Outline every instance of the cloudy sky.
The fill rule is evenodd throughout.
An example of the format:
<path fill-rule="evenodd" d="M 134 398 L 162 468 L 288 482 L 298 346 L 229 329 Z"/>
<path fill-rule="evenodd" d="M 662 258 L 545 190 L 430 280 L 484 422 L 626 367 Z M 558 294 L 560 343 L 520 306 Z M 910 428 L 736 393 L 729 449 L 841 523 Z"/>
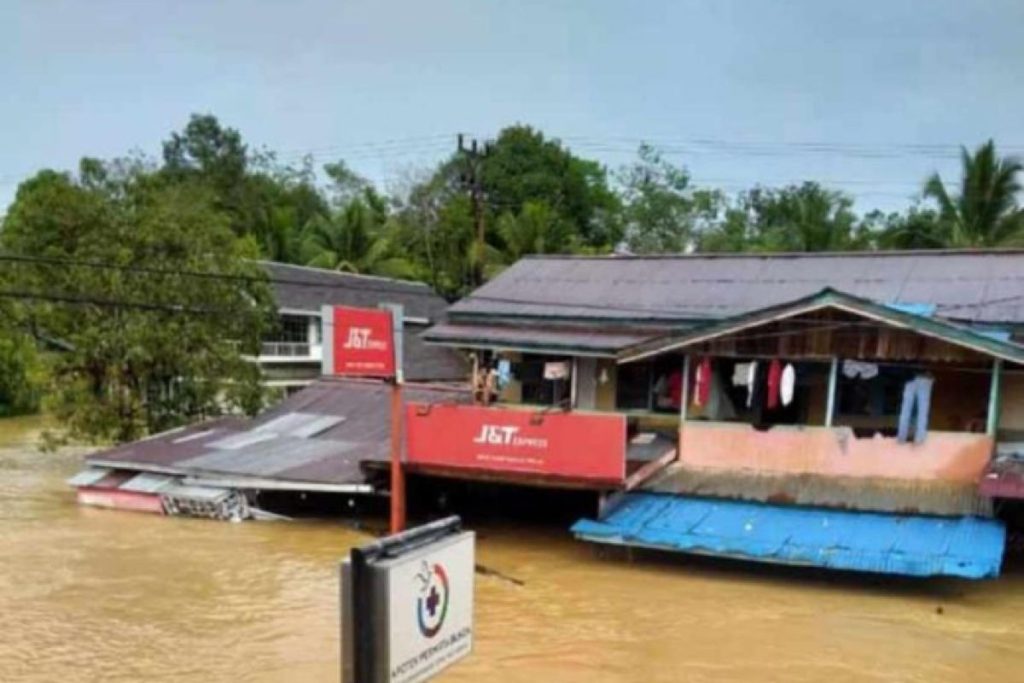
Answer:
<path fill-rule="evenodd" d="M 956 147 L 993 137 L 1005 151 L 1024 154 L 1024 3 L 1019 0 L 862 0 L 856 3 L 824 0 L 483 1 L 225 1 L 5 0 L 0 6 L 0 211 L 10 200 L 21 178 L 43 167 L 72 168 L 82 155 L 113 157 L 135 149 L 157 155 L 160 141 L 183 126 L 191 112 L 212 112 L 255 145 L 278 150 L 286 161 L 311 153 L 319 164 L 340 157 L 372 179 L 385 184 L 451 151 L 458 130 L 483 138 L 514 122 L 534 124 L 579 152 L 614 167 L 629 160 L 641 140 L 651 141 L 690 169 L 696 181 L 730 189 L 814 179 L 855 195 L 860 209 L 903 207 L 933 169 L 956 177 Z"/>

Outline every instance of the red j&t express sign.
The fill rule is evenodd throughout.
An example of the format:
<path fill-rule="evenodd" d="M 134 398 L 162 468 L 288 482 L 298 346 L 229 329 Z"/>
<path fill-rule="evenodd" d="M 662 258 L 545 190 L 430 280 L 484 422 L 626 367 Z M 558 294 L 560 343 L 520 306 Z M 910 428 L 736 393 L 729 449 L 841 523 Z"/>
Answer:
<path fill-rule="evenodd" d="M 335 306 L 332 313 L 333 335 L 331 342 L 333 365 L 332 374 L 349 376 L 394 377 L 396 372 L 392 311 Z"/>
<path fill-rule="evenodd" d="M 409 464 L 468 469 L 488 472 L 548 476 L 598 483 L 621 483 L 625 476 L 626 422 L 624 416 L 581 413 L 539 413 L 534 411 L 461 405 L 434 405 L 410 404 L 407 408 L 407 458 Z"/>

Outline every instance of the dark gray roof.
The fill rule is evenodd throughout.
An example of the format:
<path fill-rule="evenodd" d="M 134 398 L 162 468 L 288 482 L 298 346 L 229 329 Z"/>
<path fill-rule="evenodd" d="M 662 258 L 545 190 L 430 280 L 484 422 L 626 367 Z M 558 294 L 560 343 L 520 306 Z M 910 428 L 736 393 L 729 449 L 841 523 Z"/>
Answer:
<path fill-rule="evenodd" d="M 322 379 L 253 419 L 224 418 L 119 446 L 87 457 L 89 463 L 126 469 L 155 470 L 182 475 L 271 479 L 299 484 L 340 485 L 363 483 L 362 462 L 387 461 L 390 451 L 390 388 L 385 383 L 362 380 Z M 410 385 L 403 390 L 403 400 L 419 402 L 464 401 L 469 399 L 468 389 L 451 386 Z"/>
<path fill-rule="evenodd" d="M 524 316 L 546 318 L 616 320 L 624 322 L 642 320 L 680 321 L 718 319 L 784 303 L 831 288 L 880 303 L 935 304 L 938 316 L 971 322 L 1024 323 L 1024 250 L 990 250 L 978 251 L 862 252 L 781 254 L 705 254 L 662 256 L 616 256 L 602 257 L 538 256 L 523 258 L 449 309 L 450 322 L 462 322 L 487 317 Z"/>
<path fill-rule="evenodd" d="M 375 308 L 382 303 L 392 303 L 403 304 L 405 316 L 431 319 L 433 323 L 442 318 L 447 302 L 424 283 L 372 276 L 357 275 L 329 270 L 265 261 L 260 263 L 268 274 L 278 308 L 314 312 L 319 313 L 322 305 L 344 305 Z"/>

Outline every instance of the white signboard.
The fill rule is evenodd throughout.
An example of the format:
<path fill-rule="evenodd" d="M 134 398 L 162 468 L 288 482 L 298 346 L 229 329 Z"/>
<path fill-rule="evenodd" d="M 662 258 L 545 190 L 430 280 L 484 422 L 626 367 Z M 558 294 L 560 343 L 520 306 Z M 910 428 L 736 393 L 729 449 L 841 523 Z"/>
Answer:
<path fill-rule="evenodd" d="M 385 585 L 388 647 L 386 656 L 378 664 L 380 673 L 387 672 L 386 677 L 377 678 L 392 683 L 412 683 L 427 680 L 471 652 L 473 639 L 474 552 L 474 533 L 464 532 L 404 555 L 398 559 L 377 561 L 371 566 L 374 573 L 382 572 Z"/>

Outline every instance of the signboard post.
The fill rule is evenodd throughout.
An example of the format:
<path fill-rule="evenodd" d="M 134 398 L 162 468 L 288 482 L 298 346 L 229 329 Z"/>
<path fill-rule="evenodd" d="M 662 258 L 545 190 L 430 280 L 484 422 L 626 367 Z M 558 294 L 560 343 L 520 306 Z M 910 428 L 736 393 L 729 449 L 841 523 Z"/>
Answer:
<path fill-rule="evenodd" d="M 473 608 L 475 539 L 473 532 L 462 532 L 459 517 L 452 517 L 388 537 L 367 546 L 353 549 L 341 566 L 342 683 L 415 683 L 429 679 L 470 653 L 473 642 Z"/>
<path fill-rule="evenodd" d="M 405 477 L 401 459 L 402 447 L 402 397 L 401 386 L 403 382 L 402 357 L 403 306 L 395 304 L 382 304 L 381 310 L 339 306 L 326 306 L 322 307 L 323 339 L 322 373 L 328 375 L 370 377 L 383 379 L 391 383 L 391 407 L 390 454 L 391 488 L 390 531 L 395 534 L 405 528 Z"/>

